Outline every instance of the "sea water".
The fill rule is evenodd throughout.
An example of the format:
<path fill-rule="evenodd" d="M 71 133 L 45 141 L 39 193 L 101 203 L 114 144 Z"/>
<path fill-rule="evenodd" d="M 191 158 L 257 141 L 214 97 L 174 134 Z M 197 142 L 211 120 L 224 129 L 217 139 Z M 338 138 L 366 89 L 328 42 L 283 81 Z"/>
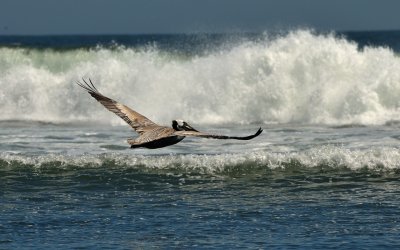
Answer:
<path fill-rule="evenodd" d="M 400 98 L 400 32 L 318 33 L 307 29 L 281 33 L 212 35 L 73 36 L 37 37 L 0 37 L 0 249 L 80 248 L 84 249 L 213 248 L 395 248 L 400 246 Z M 178 144 L 160 149 L 130 149 L 125 140 L 136 136 L 133 130 L 119 118 L 104 108 L 75 83 L 83 78 L 92 80 L 101 93 L 129 106 L 159 124 L 170 126 L 172 119 L 184 119 L 197 129 L 215 134 L 247 136 L 261 127 L 265 130 L 259 137 L 249 141 L 221 140 L 187 138 Z"/>

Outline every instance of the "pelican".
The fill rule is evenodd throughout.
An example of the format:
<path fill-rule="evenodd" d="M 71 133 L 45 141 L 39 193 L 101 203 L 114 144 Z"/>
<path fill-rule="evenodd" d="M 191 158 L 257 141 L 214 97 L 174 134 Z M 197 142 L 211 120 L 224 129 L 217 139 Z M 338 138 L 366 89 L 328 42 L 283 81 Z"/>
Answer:
<path fill-rule="evenodd" d="M 150 149 L 160 148 L 176 144 L 181 141 L 186 137 L 199 137 L 204 138 L 225 139 L 248 140 L 256 137 L 261 134 L 263 130 L 260 127 L 256 133 L 251 135 L 242 137 L 236 136 L 217 135 L 200 132 L 192 127 L 186 122 L 181 120 L 172 120 L 172 127 L 160 126 L 149 119 L 128 107 L 110 98 L 105 96 L 98 91 L 90 79 L 89 82 L 82 78 L 83 82 L 77 81 L 77 84 L 84 89 L 94 98 L 110 111 L 114 113 L 121 118 L 135 130 L 140 135 L 134 139 L 128 139 L 127 141 L 131 146 L 131 148 L 135 148 L 142 147 Z"/>

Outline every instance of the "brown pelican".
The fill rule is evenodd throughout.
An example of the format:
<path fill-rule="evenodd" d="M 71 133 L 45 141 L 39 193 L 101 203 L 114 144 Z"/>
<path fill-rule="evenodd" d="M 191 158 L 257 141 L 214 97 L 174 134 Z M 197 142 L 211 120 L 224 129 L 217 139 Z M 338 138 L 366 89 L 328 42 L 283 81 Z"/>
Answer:
<path fill-rule="evenodd" d="M 136 139 L 128 139 L 127 141 L 131 146 L 131 148 L 143 147 L 151 149 L 164 147 L 175 144 L 179 142 L 188 136 L 196 137 L 220 139 L 226 139 L 249 140 L 261 134 L 262 130 L 260 127 L 255 134 L 243 137 L 235 136 L 216 135 L 200 132 L 190 126 L 187 122 L 179 120 L 172 120 L 172 127 L 160 126 L 144 116 L 124 105 L 112 99 L 105 96 L 98 91 L 89 78 L 89 83 L 83 79 L 84 84 L 78 81 L 77 84 L 85 90 L 106 108 L 120 117 L 134 129 L 139 135 Z"/>

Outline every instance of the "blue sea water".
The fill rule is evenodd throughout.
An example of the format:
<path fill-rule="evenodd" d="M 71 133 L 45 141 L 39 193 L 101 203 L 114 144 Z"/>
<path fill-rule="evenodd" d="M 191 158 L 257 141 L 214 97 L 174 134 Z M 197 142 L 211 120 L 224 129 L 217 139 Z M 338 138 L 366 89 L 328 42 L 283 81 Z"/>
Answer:
<path fill-rule="evenodd" d="M 394 249 L 400 247 L 400 121 L 400 57 L 400 32 L 379 32 L 318 33 L 307 29 L 281 33 L 206 35 L 68 36 L 0 37 L 0 249 L 126 249 L 181 248 L 208 249 L 329 248 Z M 91 78 L 102 93 L 131 107 L 159 124 L 169 125 L 172 119 L 184 119 L 200 130 L 218 134 L 245 135 L 254 133 L 260 126 L 265 130 L 260 136 L 250 141 L 218 140 L 186 138 L 178 144 L 157 150 L 131 149 L 125 140 L 136 135 L 120 118 L 105 109 L 76 84 L 82 77 Z"/>

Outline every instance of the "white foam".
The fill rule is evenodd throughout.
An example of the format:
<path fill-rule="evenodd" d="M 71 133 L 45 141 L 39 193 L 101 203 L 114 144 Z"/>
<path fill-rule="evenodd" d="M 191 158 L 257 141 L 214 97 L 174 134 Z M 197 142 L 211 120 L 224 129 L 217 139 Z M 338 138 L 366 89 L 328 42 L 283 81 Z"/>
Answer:
<path fill-rule="evenodd" d="M 109 154 L 91 155 L 69 155 L 53 154 L 37 156 L 26 156 L 18 154 L 8 153 L 0 153 L 0 159 L 11 164 L 15 162 L 18 164 L 31 165 L 36 168 L 49 167 L 57 168 L 80 167 L 97 167 L 110 164 L 119 168 L 133 168 L 145 170 L 168 171 L 174 170 L 183 173 L 192 172 L 197 173 L 214 174 L 236 172 L 238 171 L 244 174 L 257 171 L 292 168 L 313 169 L 311 168 L 321 167 L 339 170 L 343 168 L 355 171 L 363 169 L 374 171 L 385 171 L 400 170 L 400 150 L 395 148 L 374 148 L 367 150 L 352 150 L 339 147 L 326 146 L 322 147 L 317 147 L 309 150 L 298 152 L 277 153 L 264 151 L 260 151 L 237 154 L 197 155 L 190 154 L 180 155 L 160 155 L 156 156 L 146 155 Z"/>
<path fill-rule="evenodd" d="M 309 31 L 300 30 L 272 39 L 266 37 L 255 42 L 241 42 L 227 49 L 216 49 L 206 55 L 187 57 L 153 48 L 141 49 L 125 48 L 115 49 L 76 50 L 61 52 L 46 50 L 33 50 L 0 48 L 0 120 L 25 119 L 57 122 L 72 121 L 110 122 L 114 124 L 124 124 L 118 118 L 106 111 L 73 82 L 83 77 L 91 77 L 101 92 L 132 107 L 157 122 L 169 124 L 171 119 L 180 118 L 194 122 L 211 124 L 263 122 L 268 123 L 349 124 L 380 124 L 400 118 L 400 58 L 389 49 L 367 47 L 360 52 L 355 43 L 329 35 L 316 35 Z"/>

